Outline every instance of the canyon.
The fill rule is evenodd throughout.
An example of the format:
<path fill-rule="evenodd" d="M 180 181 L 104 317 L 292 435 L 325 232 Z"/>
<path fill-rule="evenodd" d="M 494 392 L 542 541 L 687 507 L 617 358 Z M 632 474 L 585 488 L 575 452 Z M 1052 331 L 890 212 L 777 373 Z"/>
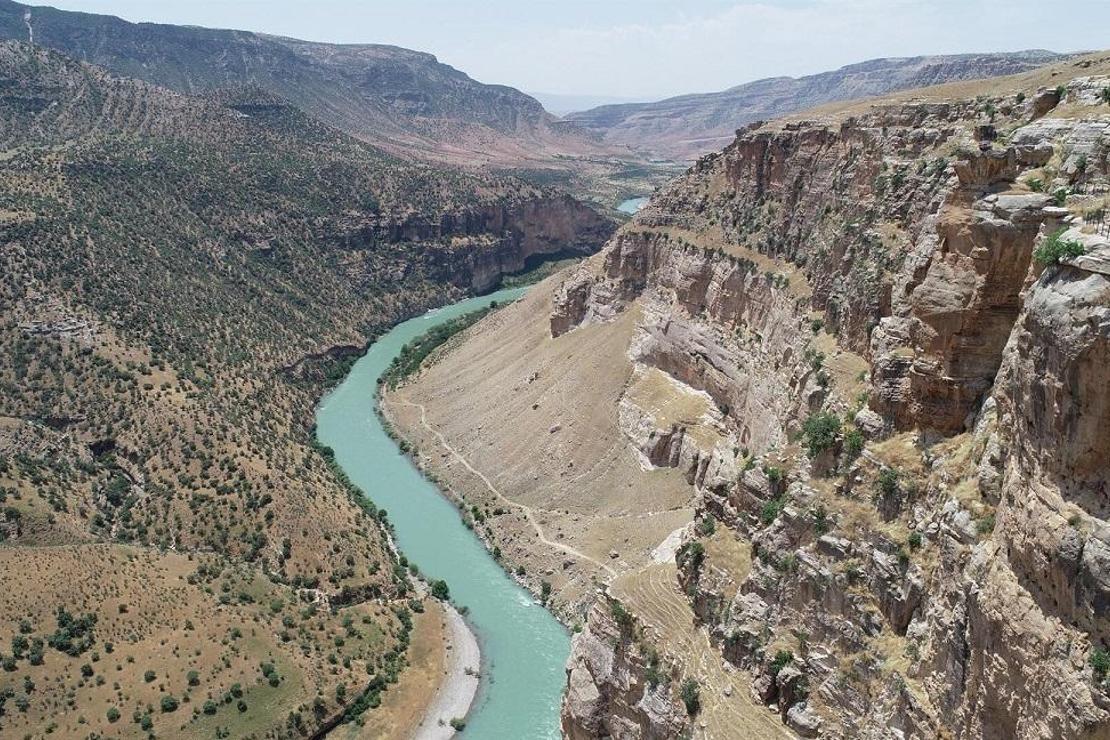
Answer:
<path fill-rule="evenodd" d="M 516 88 L 482 83 L 428 53 L 382 44 L 330 44 L 244 31 L 146 23 L 0 1 L 0 735 L 76 737 L 363 737 L 770 738 L 1110 738 L 1110 498 L 1110 54 L 1036 51 L 876 59 L 807 78 L 771 78 L 717 93 L 555 116 Z"/>
<path fill-rule="evenodd" d="M 595 256 L 539 285 L 524 300 L 489 316 L 435 353 L 415 379 L 386 394 L 385 402 L 422 465 L 484 518 L 476 528 L 502 562 L 574 630 L 561 722 L 567 737 L 905 737 L 1110 738 L 1106 628 L 1110 399 L 1110 236 L 1104 219 L 1110 191 L 1110 56 L 1093 53 L 1008 77 L 938 86 L 752 124 L 659 191 Z"/>

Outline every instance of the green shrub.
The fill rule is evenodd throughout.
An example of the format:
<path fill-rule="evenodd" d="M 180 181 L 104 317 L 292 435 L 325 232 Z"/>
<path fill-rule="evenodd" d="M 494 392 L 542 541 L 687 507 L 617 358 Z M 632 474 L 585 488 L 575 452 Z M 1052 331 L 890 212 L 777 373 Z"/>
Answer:
<path fill-rule="evenodd" d="M 1102 648 L 1095 648 L 1091 653 L 1089 661 L 1096 679 L 1100 682 L 1104 680 L 1110 670 L 1110 652 Z"/>
<path fill-rule="evenodd" d="M 431 585 L 431 593 L 433 597 L 441 601 L 447 601 L 450 597 L 448 584 L 443 580 L 434 580 Z"/>
<path fill-rule="evenodd" d="M 620 601 L 613 599 L 610 604 L 610 608 L 611 614 L 623 634 L 630 634 L 634 623 L 634 619 L 630 613 L 626 610 Z"/>
<path fill-rule="evenodd" d="M 118 709 L 114 707 L 112 707 L 107 710 L 106 715 L 107 720 L 111 723 L 114 723 L 118 721 L 120 717 L 120 713 Z"/>
<path fill-rule="evenodd" d="M 815 532 L 820 536 L 825 534 L 830 530 L 831 525 L 826 508 L 819 503 L 811 512 L 813 520 Z"/>
<path fill-rule="evenodd" d="M 760 518 L 764 526 L 769 525 L 774 522 L 782 511 L 786 504 L 786 496 L 779 496 L 766 502 L 761 509 Z"/>
<path fill-rule="evenodd" d="M 833 446 L 836 442 L 841 429 L 841 420 L 833 414 L 825 412 L 821 412 L 809 416 L 805 421 L 802 430 L 808 453 L 810 457 L 816 457 Z"/>
<path fill-rule="evenodd" d="M 160 707 L 162 712 L 167 713 L 173 712 L 177 710 L 179 703 L 177 699 L 171 695 L 162 695 L 160 702 Z"/>
<path fill-rule="evenodd" d="M 900 474 L 895 468 L 883 468 L 879 476 L 877 484 L 880 492 L 887 497 L 897 494 L 899 490 L 899 482 Z"/>
<path fill-rule="evenodd" d="M 777 677 L 781 670 L 794 661 L 794 657 L 791 651 L 785 650 L 779 650 L 776 653 L 771 665 L 771 671 L 772 675 Z"/>
<path fill-rule="evenodd" d="M 844 433 L 844 450 L 845 454 L 849 460 L 854 460 L 861 454 L 864 447 L 865 441 L 861 432 L 857 429 L 850 429 Z"/>
<path fill-rule="evenodd" d="M 711 515 L 707 515 L 699 519 L 696 528 L 699 535 L 702 536 L 708 537 L 713 535 L 715 531 L 715 518 Z"/>
<path fill-rule="evenodd" d="M 680 547 L 676 554 L 676 562 L 679 567 L 685 567 L 688 563 L 692 570 L 697 571 L 700 567 L 704 560 L 705 554 L 703 545 L 699 542 L 687 542 Z"/>
<path fill-rule="evenodd" d="M 1087 250 L 1080 241 L 1063 238 L 1065 228 L 1060 228 L 1048 237 L 1044 241 L 1034 252 L 1033 256 L 1036 261 L 1043 265 L 1052 265 L 1057 264 L 1063 259 L 1073 259 L 1084 254 Z"/>
<path fill-rule="evenodd" d="M 689 716 L 694 716 L 700 709 L 700 688 L 698 682 L 692 678 L 688 678 L 681 684 L 680 696 Z"/>

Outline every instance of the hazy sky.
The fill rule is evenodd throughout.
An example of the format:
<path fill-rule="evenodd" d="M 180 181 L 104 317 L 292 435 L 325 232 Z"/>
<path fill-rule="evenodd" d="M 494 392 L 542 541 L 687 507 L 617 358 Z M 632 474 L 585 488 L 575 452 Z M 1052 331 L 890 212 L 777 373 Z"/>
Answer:
<path fill-rule="evenodd" d="M 254 30 L 320 41 L 389 43 L 430 52 L 481 81 L 508 84 L 526 91 L 645 98 L 721 89 L 765 76 L 810 74 L 873 57 L 1044 48 L 1060 51 L 1110 47 L 1110 0 L 764 0 L 755 3 L 720 0 L 240 0 L 57 0 L 56 7 L 117 15 L 130 19 Z"/>

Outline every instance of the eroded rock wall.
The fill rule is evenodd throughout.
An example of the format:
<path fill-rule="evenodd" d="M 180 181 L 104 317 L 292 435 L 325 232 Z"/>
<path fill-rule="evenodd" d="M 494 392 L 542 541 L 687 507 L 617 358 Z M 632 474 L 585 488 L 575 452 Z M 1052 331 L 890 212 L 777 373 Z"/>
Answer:
<path fill-rule="evenodd" d="M 657 418 L 625 398 L 622 419 L 630 443 L 650 465 L 683 467 L 698 494 L 698 525 L 679 553 L 679 582 L 724 660 L 753 672 L 753 696 L 778 708 L 785 724 L 803 736 L 852 737 L 1070 738 L 1110 736 L 1110 699 L 1096 656 L 1107 648 L 1110 583 L 1110 363 L 1110 242 L 1100 226 L 1105 207 L 1109 116 L 1091 106 L 1067 117 L 1039 119 L 1062 99 L 1056 90 L 1021 97 L 892 107 L 845 119 L 752 128 L 722 153 L 704 158 L 662 193 L 595 258 L 569 276 L 557 292 L 550 328 L 556 338 L 584 323 L 604 323 L 635 304 L 642 317 L 628 356 L 692 392 L 709 394 L 717 412 L 648 429 Z M 750 569 L 701 548 L 714 523 L 751 548 Z M 1047 266 L 1033 256 L 1051 240 L 1081 242 L 1087 254 Z M 837 429 L 816 449 L 802 422 L 819 411 L 835 416 Z M 1078 103 L 1094 83 L 1082 80 L 1062 97 Z M 601 737 L 582 722 L 575 737 Z M 593 614 L 584 634 L 598 640 Z M 578 693 L 584 695 L 587 673 L 578 672 Z"/>

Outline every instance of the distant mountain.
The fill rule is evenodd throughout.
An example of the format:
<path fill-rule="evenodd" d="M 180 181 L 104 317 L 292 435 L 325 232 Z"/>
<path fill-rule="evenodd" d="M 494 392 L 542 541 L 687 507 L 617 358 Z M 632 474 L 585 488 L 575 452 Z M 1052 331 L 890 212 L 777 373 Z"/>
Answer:
<path fill-rule="evenodd" d="M 647 102 L 644 97 L 629 97 L 597 95 L 565 94 L 536 92 L 527 93 L 540 102 L 547 111 L 559 116 L 565 116 L 570 113 L 600 106 Z"/>
<path fill-rule="evenodd" d="M 143 80 L 189 95 L 231 86 L 254 85 L 275 94 L 328 123 L 395 154 L 463 163 L 512 165 L 568 155 L 599 155 L 607 149 L 567 125 L 552 126 L 555 119 L 537 100 L 510 87 L 480 83 L 426 53 L 391 46 L 371 44 L 341 45 L 308 42 L 243 31 L 129 22 L 116 17 L 29 6 L 7 0 L 0 0 L 0 39 L 27 41 L 28 30 L 24 17 L 30 11 L 35 43 L 105 68 L 114 73 Z"/>
<path fill-rule="evenodd" d="M 1062 55 L 1041 49 L 1016 52 L 876 59 L 843 67 L 837 70 L 800 78 L 776 77 L 744 84 L 720 92 L 679 96 L 652 103 L 607 105 L 568 115 L 563 119 L 594 133 L 605 142 L 630 146 L 675 159 L 692 159 L 703 153 L 718 150 L 734 138 L 736 129 L 755 120 L 768 119 L 830 102 L 851 100 L 954 81 L 1014 74 L 1058 60 Z"/>

